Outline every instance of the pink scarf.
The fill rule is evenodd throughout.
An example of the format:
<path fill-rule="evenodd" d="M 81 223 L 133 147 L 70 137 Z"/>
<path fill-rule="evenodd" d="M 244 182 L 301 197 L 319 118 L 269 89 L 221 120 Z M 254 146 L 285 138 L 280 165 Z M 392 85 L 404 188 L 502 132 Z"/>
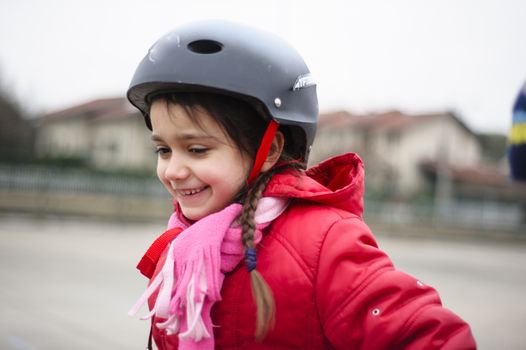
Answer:
<path fill-rule="evenodd" d="M 166 260 L 160 272 L 153 280 L 146 290 L 129 312 L 129 316 L 134 316 L 154 292 L 159 289 L 156 302 L 150 313 L 140 319 L 149 319 L 154 316 L 167 320 L 156 324 L 157 328 L 166 329 L 168 334 L 179 334 L 179 349 L 214 349 L 214 342 L 211 318 L 211 309 L 214 303 L 221 300 L 220 293 L 224 278 L 224 273 L 231 271 L 242 261 L 244 250 L 241 241 L 241 229 L 236 221 L 242 209 L 241 204 L 232 204 L 219 212 L 211 214 L 189 226 L 180 221 L 175 212 L 170 219 L 168 228 L 181 227 L 185 229 L 170 244 Z M 287 208 L 287 200 L 278 198 L 266 197 L 260 200 L 255 214 L 256 230 L 254 240 L 256 244 L 262 239 L 262 230 L 266 227 Z"/>

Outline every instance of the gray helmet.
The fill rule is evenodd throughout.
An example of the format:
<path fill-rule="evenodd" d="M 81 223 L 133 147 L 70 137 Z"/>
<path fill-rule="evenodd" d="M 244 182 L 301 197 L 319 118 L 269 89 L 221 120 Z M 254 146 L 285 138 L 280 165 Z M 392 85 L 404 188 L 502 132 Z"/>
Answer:
<path fill-rule="evenodd" d="M 150 130 L 151 126 L 149 118 L 149 103 L 154 96 L 162 93 L 182 91 L 189 92 L 209 92 L 229 95 L 250 102 L 265 120 L 275 119 L 281 126 L 289 126 L 301 157 L 306 161 L 315 135 L 318 112 L 318 105 L 315 84 L 304 61 L 297 51 L 281 39 L 271 34 L 242 25 L 224 21 L 201 21 L 179 27 L 163 36 L 150 48 L 148 53 L 140 63 L 132 79 L 127 95 L 130 102 L 142 112 Z"/>

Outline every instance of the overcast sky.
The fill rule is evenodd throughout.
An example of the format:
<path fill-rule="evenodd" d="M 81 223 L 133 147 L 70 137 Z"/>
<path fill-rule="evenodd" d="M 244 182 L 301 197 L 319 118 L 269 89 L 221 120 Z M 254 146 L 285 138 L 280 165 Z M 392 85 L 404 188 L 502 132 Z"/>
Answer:
<path fill-rule="evenodd" d="M 526 1 L 518 0 L 394 0 L 340 1 L 272 0 L 258 1 L 236 0 L 88 0 L 0 0 L 0 77 L 3 84 L 32 112 L 49 112 L 99 98 L 123 96 L 138 62 L 157 38 L 179 24 L 198 19 L 221 18 L 250 24 L 273 32 L 285 38 L 302 54 L 317 80 L 321 112 L 344 109 L 354 112 L 373 112 L 396 108 L 411 113 L 422 113 L 453 110 L 474 130 L 506 133 L 511 123 L 511 105 L 526 76 Z"/>

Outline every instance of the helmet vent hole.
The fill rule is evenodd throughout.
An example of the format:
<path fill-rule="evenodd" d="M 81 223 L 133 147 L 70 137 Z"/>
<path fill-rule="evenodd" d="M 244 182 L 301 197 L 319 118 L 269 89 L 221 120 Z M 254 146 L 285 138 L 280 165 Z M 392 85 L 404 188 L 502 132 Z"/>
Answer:
<path fill-rule="evenodd" d="M 223 45 L 220 43 L 216 41 L 210 40 L 197 40 L 188 44 L 188 49 L 193 52 L 201 54 L 211 54 L 216 53 L 222 50 Z"/>

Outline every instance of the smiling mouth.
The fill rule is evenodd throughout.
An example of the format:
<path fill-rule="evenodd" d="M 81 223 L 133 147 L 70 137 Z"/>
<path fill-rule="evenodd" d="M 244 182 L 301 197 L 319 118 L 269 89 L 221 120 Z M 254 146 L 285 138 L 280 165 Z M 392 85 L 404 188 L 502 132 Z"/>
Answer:
<path fill-rule="evenodd" d="M 177 193 L 183 196 L 189 196 L 197 194 L 209 187 L 207 186 L 205 186 L 200 188 L 194 189 L 189 189 L 181 190 L 177 190 Z"/>

